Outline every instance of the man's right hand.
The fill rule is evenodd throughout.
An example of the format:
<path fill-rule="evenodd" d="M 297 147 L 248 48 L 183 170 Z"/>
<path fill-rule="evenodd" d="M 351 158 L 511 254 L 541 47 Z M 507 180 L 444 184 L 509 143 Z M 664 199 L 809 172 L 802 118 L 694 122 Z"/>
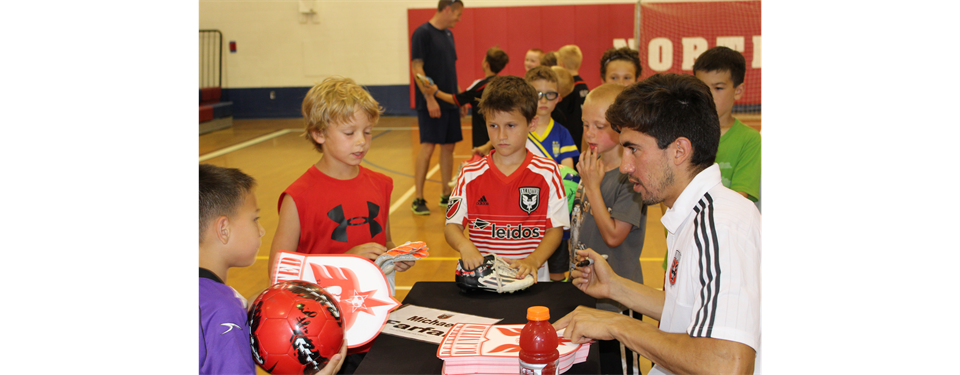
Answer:
<path fill-rule="evenodd" d="M 441 112 L 440 107 L 435 98 L 431 96 L 426 97 L 426 101 L 429 114 L 431 118 L 441 118 Z"/>
<path fill-rule="evenodd" d="M 599 254 L 589 248 L 585 250 L 577 250 L 576 253 L 579 259 L 584 259 L 588 258 L 593 260 L 594 264 L 583 267 L 578 267 L 571 271 L 571 275 L 573 284 L 590 296 L 597 298 L 611 298 L 611 290 L 619 281 L 619 277 L 611 268 L 608 262 Z"/>

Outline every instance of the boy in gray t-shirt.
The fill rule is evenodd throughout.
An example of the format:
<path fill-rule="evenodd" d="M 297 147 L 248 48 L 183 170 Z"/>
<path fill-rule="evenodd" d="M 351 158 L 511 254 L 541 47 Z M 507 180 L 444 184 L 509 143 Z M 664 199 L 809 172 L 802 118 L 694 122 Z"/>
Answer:
<path fill-rule="evenodd" d="M 644 282 L 639 260 L 640 254 L 643 247 L 647 215 L 647 206 L 642 204 L 641 195 L 632 190 L 632 185 L 617 168 L 605 173 L 600 184 L 600 193 L 611 219 L 618 220 L 633 226 L 618 247 L 610 247 L 600 233 L 589 199 L 583 199 L 583 183 L 578 187 L 574 205 L 574 215 L 581 214 L 573 218 L 572 227 L 579 226 L 578 241 L 586 248 L 591 248 L 601 255 L 607 255 L 609 263 L 618 275 L 640 283 Z M 614 300 L 602 299 L 598 301 L 598 309 L 620 312 L 627 308 Z"/>
<path fill-rule="evenodd" d="M 608 261 L 617 274 L 639 283 L 643 282 L 642 272 L 639 261 L 645 234 L 647 209 L 640 194 L 633 191 L 633 186 L 619 170 L 622 149 L 617 132 L 611 128 L 605 117 L 605 111 L 624 87 L 614 84 L 604 84 L 589 93 L 583 107 L 584 139 L 586 146 L 579 158 L 578 167 L 581 178 L 574 200 L 574 207 L 572 211 L 570 244 L 571 260 L 575 262 L 575 250 L 581 245 L 608 257 Z M 621 313 L 626 308 L 613 300 L 599 300 L 597 308 Z"/>
<path fill-rule="evenodd" d="M 581 176 L 581 181 L 575 196 L 571 222 L 571 236 L 569 246 L 572 256 L 570 261 L 576 262 L 575 250 L 580 246 L 593 249 L 599 254 L 608 256 L 608 262 L 616 274 L 642 284 L 643 280 L 639 258 L 642 250 L 645 233 L 647 207 L 643 205 L 641 195 L 633 191 L 633 185 L 619 170 L 622 148 L 619 142 L 619 134 L 613 130 L 604 114 L 624 87 L 617 84 L 609 83 L 596 88 L 588 94 L 582 108 L 584 128 L 583 138 L 586 145 L 577 165 Z M 607 374 L 639 372 L 639 364 L 633 352 L 617 340 L 599 341 L 601 373 Z M 597 309 L 616 312 L 640 320 L 643 316 L 610 299 L 598 299 Z"/>

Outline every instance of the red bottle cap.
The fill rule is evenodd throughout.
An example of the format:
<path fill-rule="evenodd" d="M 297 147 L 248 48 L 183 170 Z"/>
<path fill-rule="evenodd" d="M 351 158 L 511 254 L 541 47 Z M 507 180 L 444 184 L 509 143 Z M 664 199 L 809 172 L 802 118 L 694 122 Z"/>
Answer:
<path fill-rule="evenodd" d="M 528 308 L 527 315 L 527 319 L 533 321 L 547 321 L 550 317 L 549 312 L 549 308 L 542 306 L 533 306 Z"/>

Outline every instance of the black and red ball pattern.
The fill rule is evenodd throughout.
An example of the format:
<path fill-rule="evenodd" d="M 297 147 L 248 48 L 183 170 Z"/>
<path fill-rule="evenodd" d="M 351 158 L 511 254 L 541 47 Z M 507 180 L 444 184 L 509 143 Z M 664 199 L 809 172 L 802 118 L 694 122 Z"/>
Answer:
<path fill-rule="evenodd" d="M 321 370 L 333 355 L 339 352 L 344 339 L 344 331 L 341 311 L 338 302 L 329 294 L 316 284 L 303 281 L 286 281 L 275 284 L 260 294 L 254 301 L 248 315 L 251 345 L 254 361 L 266 371 L 272 374 L 313 374 Z"/>

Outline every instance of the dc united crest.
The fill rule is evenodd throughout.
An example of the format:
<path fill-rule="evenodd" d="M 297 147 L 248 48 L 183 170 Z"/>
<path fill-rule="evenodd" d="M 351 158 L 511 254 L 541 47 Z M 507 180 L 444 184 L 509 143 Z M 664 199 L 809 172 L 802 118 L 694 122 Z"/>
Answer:
<path fill-rule="evenodd" d="M 670 268 L 669 281 L 671 285 L 675 284 L 678 271 L 679 261 L 681 256 L 679 251 L 676 251 L 675 256 L 673 260 Z"/>
<path fill-rule="evenodd" d="M 520 200 L 519 204 L 521 209 L 529 214 L 536 210 L 539 206 L 540 198 L 540 187 L 520 187 L 519 190 L 520 196 Z"/>

